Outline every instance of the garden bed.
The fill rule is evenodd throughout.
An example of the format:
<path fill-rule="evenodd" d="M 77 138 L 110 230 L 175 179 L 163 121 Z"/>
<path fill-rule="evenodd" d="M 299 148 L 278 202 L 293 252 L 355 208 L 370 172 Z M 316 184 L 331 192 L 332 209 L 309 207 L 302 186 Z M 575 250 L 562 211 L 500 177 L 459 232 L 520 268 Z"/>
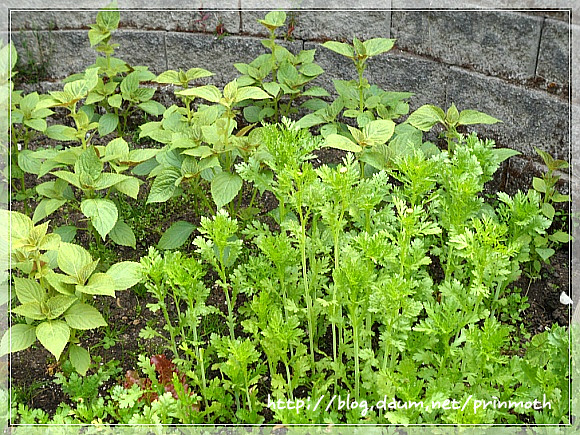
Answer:
<path fill-rule="evenodd" d="M 518 153 L 477 135 L 477 125 L 498 123 L 498 119 L 482 112 L 424 105 L 411 112 L 408 93 L 382 91 L 363 77 L 367 62 L 393 48 L 394 40 L 377 38 L 349 43 L 329 41 L 321 46 L 341 55 L 358 72 L 358 80 L 334 82 L 337 98 L 312 82 L 323 73 L 310 50 L 292 54 L 276 43 L 276 31 L 286 20 L 284 12 L 269 13 L 261 22 L 272 36 L 263 42 L 269 52 L 249 64 L 235 64 L 241 76 L 221 89 L 206 82 L 212 73 L 199 68 L 156 75 L 115 58 L 111 37 L 120 20 L 117 10 L 101 11 L 88 36 L 100 55 L 95 65 L 68 79 L 60 91 L 13 93 L 12 193 L 11 238 L 13 299 L 10 369 L 14 423 L 123 424 L 264 424 L 419 423 L 480 424 L 565 423 L 569 409 L 568 336 L 569 308 L 562 296 L 569 288 L 569 217 L 560 174 L 568 165 L 537 149 L 547 171 L 532 175 L 528 187 L 508 180 L 510 162 Z M 435 408 L 443 400 L 542 401 L 542 394 L 551 407 L 507 406 L 479 411 Z M 336 396 L 354 400 L 361 406 L 295 410 L 279 405 Z M 160 98 L 155 86 L 171 86 L 174 98 Z M 396 408 L 409 400 L 426 406 Z M 396 405 L 379 407 L 381 399 Z"/>

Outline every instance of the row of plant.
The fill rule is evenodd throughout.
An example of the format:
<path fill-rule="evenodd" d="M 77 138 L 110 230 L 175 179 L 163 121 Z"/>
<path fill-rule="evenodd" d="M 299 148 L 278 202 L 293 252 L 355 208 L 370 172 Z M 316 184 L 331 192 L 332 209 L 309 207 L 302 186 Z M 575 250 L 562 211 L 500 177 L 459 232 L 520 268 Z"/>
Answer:
<path fill-rule="evenodd" d="M 55 415 L 14 403 L 16 422 L 164 424 L 187 423 L 483 423 L 563 423 L 568 412 L 568 331 L 559 325 L 531 338 L 521 323 L 527 299 L 514 284 L 523 272 L 537 278 L 542 266 L 570 236 L 550 227 L 561 215 L 553 205 L 570 199 L 557 191 L 558 171 L 568 165 L 538 150 L 549 171 L 524 193 L 484 195 L 484 187 L 505 160 L 518 153 L 466 132 L 463 126 L 499 122 L 483 112 L 425 105 L 409 114 L 408 93 L 388 92 L 370 84 L 364 75 L 368 60 L 393 48 L 394 40 L 379 38 L 349 43 L 329 41 L 321 45 L 351 60 L 357 72 L 358 80 L 334 80 L 334 97 L 313 82 L 325 72 L 314 61 L 315 49 L 293 54 L 276 42 L 276 31 L 286 22 L 285 12 L 269 12 L 261 22 L 271 34 L 262 44 L 269 51 L 248 64 L 234 64 L 241 75 L 223 88 L 197 82 L 213 74 L 201 68 L 156 74 L 116 58 L 111 36 L 120 20 L 114 4 L 99 13 L 87 36 L 100 55 L 95 64 L 65 80 L 63 91 L 24 94 L 12 88 L 10 170 L 14 199 L 24 205 L 21 210 L 1 214 L 10 227 L 10 264 L 4 264 L 4 281 L 13 285 L 12 325 L 2 339 L 1 353 L 18 352 L 40 342 L 62 366 L 56 381 L 72 401 L 60 404 Z M 115 364 L 91 365 L 90 350 L 82 346 L 86 331 L 108 324 L 94 305 L 96 299 L 137 286 L 146 288 L 149 311 L 163 318 L 163 323 L 149 322 L 139 336 L 164 342 L 162 355 L 139 355 L 137 367 L 121 376 Z M 177 198 L 191 198 L 201 222 L 176 221 L 140 260 L 104 265 L 87 250 L 120 245 L 136 247 L 135 229 L 122 219 L 120 210 L 147 194 L 147 203 L 162 203 Z M 552 407 L 543 410 L 525 409 L 447 410 L 422 407 L 399 409 L 333 408 L 283 409 L 271 405 L 274 401 L 338 396 L 371 405 L 387 397 L 402 402 L 476 398 L 532 401 L 546 396 Z M 346 151 L 342 164 L 313 166 L 313 157 L 326 147 Z M 167 108 L 155 100 L 154 83 L 174 86 L 177 103 Z M 220 317 L 226 326 L 210 334 L 203 330 L 205 319 Z M 40 138 L 67 142 L 67 146 L 37 147 Z M 67 223 L 62 214 L 79 213 L 86 225 Z M 268 211 L 259 205 L 266 196 L 276 198 L 277 208 Z M 439 144 L 424 140 L 425 132 L 442 130 Z M 3 49 L 3 60 L 10 51 L 13 69 L 17 55 L 10 44 Z M 103 395 L 98 388 L 112 377 L 118 380 Z M 223 309 L 207 300 L 212 295 L 223 297 Z"/>

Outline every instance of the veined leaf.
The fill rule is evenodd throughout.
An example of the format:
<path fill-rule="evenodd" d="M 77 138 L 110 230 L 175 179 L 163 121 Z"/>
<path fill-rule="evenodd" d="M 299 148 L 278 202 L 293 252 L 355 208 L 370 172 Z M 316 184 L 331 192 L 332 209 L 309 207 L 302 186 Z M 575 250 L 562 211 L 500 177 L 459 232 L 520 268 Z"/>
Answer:
<path fill-rule="evenodd" d="M 68 325 L 74 329 L 85 330 L 94 329 L 102 326 L 106 326 L 107 324 L 100 312 L 95 308 L 87 304 L 79 302 L 71 306 L 65 313 L 64 317 Z"/>
<path fill-rule="evenodd" d="M 412 113 L 407 120 L 411 125 L 423 131 L 428 131 L 437 123 L 444 123 L 445 119 L 445 114 L 442 109 L 438 107 L 430 105 L 423 105 Z"/>
<path fill-rule="evenodd" d="M 33 218 L 33 222 L 36 223 L 40 221 L 48 216 L 57 210 L 68 201 L 64 199 L 57 199 L 43 198 L 37 206 L 34 211 Z"/>
<path fill-rule="evenodd" d="M 395 39 L 380 38 L 374 38 L 363 42 L 363 46 L 365 47 L 366 55 L 370 57 L 386 52 L 392 49 L 395 43 Z"/>
<path fill-rule="evenodd" d="M 25 324 L 15 324 L 10 327 L 4 334 L 0 343 L 0 357 L 11 352 L 13 353 L 29 348 L 36 340 L 36 326 Z"/>
<path fill-rule="evenodd" d="M 474 110 L 464 110 L 459 114 L 458 125 L 484 124 L 494 124 L 502 121 L 484 113 Z"/>
<path fill-rule="evenodd" d="M 73 366 L 78 373 L 82 376 L 86 375 L 87 372 L 90 365 L 91 358 L 90 357 L 89 351 L 75 344 L 71 344 L 69 348 L 69 358 Z"/>
<path fill-rule="evenodd" d="M 93 261 L 88 251 L 79 245 L 61 242 L 57 258 L 58 267 L 59 267 L 61 271 L 80 280 L 82 269 Z"/>
<path fill-rule="evenodd" d="M 342 55 L 352 59 L 354 58 L 354 48 L 348 44 L 335 41 L 328 41 L 324 43 L 323 42 L 322 46 L 335 52 Z"/>
<path fill-rule="evenodd" d="M 283 11 L 272 11 L 267 13 L 263 20 L 257 20 L 260 24 L 264 25 L 267 29 L 271 30 L 275 30 L 276 28 L 281 27 L 284 23 L 286 19 L 286 13 Z"/>
<path fill-rule="evenodd" d="M 81 210 L 85 216 L 89 217 L 93 225 L 104 241 L 106 236 L 116 224 L 118 217 L 118 211 L 114 202 L 107 199 L 86 199 L 81 202 Z"/>
<path fill-rule="evenodd" d="M 371 121 L 365 126 L 363 130 L 367 140 L 373 141 L 377 144 L 384 143 L 391 138 L 394 132 L 395 127 L 395 123 L 391 120 L 384 120 L 379 120 Z"/>
<path fill-rule="evenodd" d="M 40 303 L 36 302 L 28 302 L 18 306 L 12 309 L 12 313 L 34 320 L 45 320 L 47 317 L 43 311 Z"/>
<path fill-rule="evenodd" d="M 214 177 L 211 182 L 211 191 L 212 197 L 218 208 L 219 209 L 233 200 L 240 190 L 242 186 L 243 182 L 240 176 L 236 174 L 232 174 L 228 172 L 221 172 Z"/>
<path fill-rule="evenodd" d="M 55 319 L 59 317 L 74 303 L 79 299 L 75 296 L 69 295 L 59 294 L 47 300 L 46 304 L 48 308 L 48 312 L 47 316 L 49 320 Z"/>
<path fill-rule="evenodd" d="M 44 134 L 49 138 L 61 141 L 73 141 L 78 140 L 76 136 L 77 130 L 71 127 L 60 125 L 54 125 L 46 128 Z"/>
<path fill-rule="evenodd" d="M 46 291 L 37 281 L 30 279 L 14 277 L 14 286 L 16 295 L 20 303 L 23 304 L 30 302 L 36 302 L 40 303 L 43 302 L 47 294 Z"/>
<path fill-rule="evenodd" d="M 99 118 L 98 129 L 99 135 L 104 136 L 109 134 L 113 132 L 117 127 L 119 123 L 119 116 L 115 113 L 107 113 Z"/>
<path fill-rule="evenodd" d="M 136 248 L 136 239 L 133 231 L 130 226 L 123 221 L 119 219 L 109 234 L 109 236 L 116 244 L 124 246 L 128 246 Z"/>
<path fill-rule="evenodd" d="M 106 274 L 112 277 L 114 282 L 114 287 L 116 291 L 121 291 L 130 288 L 138 283 L 142 277 L 140 263 L 129 261 L 124 261 L 115 264 L 110 267 Z"/>
<path fill-rule="evenodd" d="M 344 136 L 336 134 L 329 134 L 324 142 L 324 146 L 341 150 L 353 152 L 357 153 L 362 151 L 362 147 Z"/>
<path fill-rule="evenodd" d="M 171 198 L 177 187 L 175 183 L 181 176 L 181 172 L 179 169 L 172 167 L 167 167 L 160 172 L 155 179 L 152 185 L 147 199 L 147 203 L 158 202 L 164 202 Z"/>
<path fill-rule="evenodd" d="M 86 285 L 77 285 L 76 288 L 79 291 L 86 294 L 97 295 L 105 295 L 113 297 L 115 296 L 115 283 L 113 278 L 109 275 L 105 273 L 94 273 L 89 279 Z"/>
<path fill-rule="evenodd" d="M 47 321 L 40 324 L 36 327 L 36 335 L 41 344 L 54 355 L 57 360 L 59 359 L 70 338 L 70 327 L 64 322 L 60 320 L 54 320 L 52 321 Z"/>
<path fill-rule="evenodd" d="M 171 225 L 171 227 L 166 230 L 159 241 L 158 246 L 159 249 L 176 249 L 182 246 L 186 241 L 195 229 L 195 225 L 185 221 L 177 221 Z"/>
<path fill-rule="evenodd" d="M 235 98 L 235 102 L 240 102 L 247 99 L 257 100 L 264 99 L 269 99 L 273 97 L 258 87 L 254 87 L 250 86 L 251 87 L 242 87 L 237 90 Z"/>
<path fill-rule="evenodd" d="M 212 85 L 205 85 L 199 87 L 191 88 L 181 91 L 176 92 L 176 95 L 180 95 L 192 97 L 196 97 L 204 99 L 214 103 L 218 103 L 222 95 L 220 91 L 216 86 Z"/>

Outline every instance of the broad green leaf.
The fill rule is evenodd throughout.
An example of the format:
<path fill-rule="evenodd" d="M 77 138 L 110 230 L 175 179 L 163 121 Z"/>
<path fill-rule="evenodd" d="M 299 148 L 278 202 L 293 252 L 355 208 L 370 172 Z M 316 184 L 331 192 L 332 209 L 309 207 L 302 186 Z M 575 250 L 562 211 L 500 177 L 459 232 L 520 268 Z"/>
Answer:
<path fill-rule="evenodd" d="M 159 249 L 176 249 L 180 247 L 185 243 L 196 227 L 192 224 L 188 222 L 184 221 L 177 221 L 171 225 L 171 227 L 166 230 L 159 241 L 158 246 Z"/>
<path fill-rule="evenodd" d="M 74 171 L 79 177 L 81 183 L 87 183 L 89 179 L 95 182 L 103 170 L 104 165 L 97 155 L 96 150 L 93 146 L 90 146 L 80 154 L 74 166 Z"/>
<path fill-rule="evenodd" d="M 62 242 L 64 242 L 69 243 L 73 241 L 76 235 L 77 230 L 78 230 L 76 226 L 70 225 L 64 225 L 66 226 L 61 226 L 54 229 L 54 233 L 60 235 Z"/>
<path fill-rule="evenodd" d="M 277 96 L 280 90 L 280 86 L 278 83 L 274 82 L 268 82 L 262 84 L 263 88 L 271 95 L 274 97 Z"/>
<path fill-rule="evenodd" d="M 15 211 L 1 210 L 0 209 L 0 213 L 2 217 L 1 221 L 2 225 L 1 228 L 10 228 L 11 236 L 12 240 L 25 239 L 29 237 L 31 231 L 34 226 L 32 220 L 27 216 L 21 213 Z"/>
<path fill-rule="evenodd" d="M 105 172 L 100 174 L 93 184 L 93 189 L 96 190 L 108 189 L 110 187 L 115 186 L 131 178 L 131 177 L 122 174 L 110 173 Z"/>
<path fill-rule="evenodd" d="M 83 214 L 91 219 L 92 224 L 104 240 L 106 236 L 116 224 L 118 217 L 118 211 L 114 202 L 107 199 L 86 199 L 81 202 L 81 210 Z"/>
<path fill-rule="evenodd" d="M 47 294 L 46 291 L 37 281 L 30 279 L 14 277 L 14 286 L 16 295 L 20 303 L 23 304 L 30 302 L 36 302 L 40 303 L 43 302 Z"/>
<path fill-rule="evenodd" d="M 313 114 L 308 114 L 304 116 L 299 120 L 297 121 L 296 126 L 298 128 L 303 129 L 312 127 L 320 124 L 325 122 L 324 118 L 319 115 L 312 113 Z"/>
<path fill-rule="evenodd" d="M 118 220 L 113 228 L 109 234 L 109 236 L 116 244 L 124 246 L 128 246 L 136 248 L 136 239 L 132 229 L 123 220 Z"/>
<path fill-rule="evenodd" d="M 213 76 L 215 74 L 211 72 L 202 68 L 193 67 L 195 68 L 191 68 L 185 73 L 186 77 L 189 81 L 201 78 Z"/>
<path fill-rule="evenodd" d="M 64 141 L 73 141 L 77 140 L 76 133 L 77 135 L 77 130 L 71 127 L 60 125 L 54 125 L 46 128 L 44 134 L 48 137 L 55 140 Z"/>
<path fill-rule="evenodd" d="M 54 320 L 52 321 L 47 321 L 40 324 L 36 327 L 36 335 L 41 344 L 54 355 L 57 360 L 59 359 L 70 338 L 70 327 L 64 322 L 60 320 Z"/>
<path fill-rule="evenodd" d="M 349 58 L 354 59 L 354 48 L 348 44 L 335 41 L 328 41 L 324 43 L 323 42 L 322 46 L 344 56 Z"/>
<path fill-rule="evenodd" d="M 551 256 L 553 256 L 555 252 L 555 250 L 551 248 L 540 248 L 536 247 L 535 249 L 538 254 L 542 259 L 545 263 Z"/>
<path fill-rule="evenodd" d="M 110 267 L 106 273 L 113 278 L 115 290 L 120 291 L 130 288 L 137 284 L 142 278 L 140 263 L 129 261 L 124 261 L 115 264 Z"/>
<path fill-rule="evenodd" d="M 115 184 L 115 189 L 124 194 L 134 199 L 137 199 L 139 192 L 140 187 L 140 183 L 139 179 L 133 177 L 129 177 Z"/>
<path fill-rule="evenodd" d="M 115 0 L 98 12 L 97 16 L 96 23 L 103 28 L 109 31 L 117 30 L 119 24 L 120 18 L 120 13 L 117 9 L 117 1 Z"/>
<path fill-rule="evenodd" d="M 353 45 L 358 56 L 366 58 L 368 55 L 366 51 L 366 47 L 365 46 L 358 38 L 354 37 L 353 40 Z"/>
<path fill-rule="evenodd" d="M 302 96 L 323 97 L 328 97 L 331 95 L 324 88 L 317 86 L 313 86 L 306 90 L 302 93 Z"/>
<path fill-rule="evenodd" d="M 374 38 L 363 42 L 363 46 L 365 47 L 366 55 L 370 57 L 371 56 L 375 56 L 382 53 L 386 52 L 392 49 L 395 43 L 395 39 L 380 38 Z"/>
<path fill-rule="evenodd" d="M 500 163 L 515 155 L 520 155 L 521 153 L 515 150 L 507 148 L 498 148 L 492 150 L 496 161 L 498 163 Z"/>
<path fill-rule="evenodd" d="M 384 120 L 379 120 L 370 121 L 364 128 L 364 133 L 367 139 L 373 141 L 378 144 L 383 143 L 390 139 L 394 132 L 395 127 L 395 123 L 391 120 Z"/>
<path fill-rule="evenodd" d="M 41 196 L 53 199 L 74 199 L 74 196 L 70 187 L 66 181 L 61 179 L 56 180 L 42 183 L 36 186 L 36 192 Z"/>
<path fill-rule="evenodd" d="M 314 63 L 307 63 L 300 68 L 299 71 L 302 74 L 309 77 L 315 77 L 325 72 L 324 71 L 319 65 L 318 65 Z"/>
<path fill-rule="evenodd" d="M 442 109 L 435 106 L 429 105 L 423 105 L 411 114 L 407 120 L 411 125 L 423 131 L 428 131 L 437 123 L 444 123 L 445 119 L 445 114 Z"/>
<path fill-rule="evenodd" d="M 76 288 L 79 291 L 86 294 L 97 295 L 105 295 L 113 297 L 115 296 L 115 283 L 113 278 L 109 275 L 105 273 L 94 273 L 89 279 L 86 285 L 77 285 Z"/>
<path fill-rule="evenodd" d="M 36 327 L 31 325 L 23 324 L 15 324 L 10 327 L 4 334 L 0 343 L 0 356 L 3 356 L 11 352 L 13 353 L 29 348 L 36 340 Z"/>
<path fill-rule="evenodd" d="M 264 20 L 257 20 L 260 24 L 264 25 L 267 29 L 271 30 L 275 30 L 277 28 L 282 26 L 286 20 L 286 13 L 283 11 L 272 11 L 265 15 Z"/>
<path fill-rule="evenodd" d="M 40 303 L 36 302 L 28 302 L 18 306 L 12 309 L 12 313 L 34 320 L 42 320 L 46 319 L 46 315 L 43 311 Z"/>
<path fill-rule="evenodd" d="M 458 125 L 484 124 L 494 124 L 502 121 L 484 113 L 474 110 L 463 110 L 459 115 Z"/>
<path fill-rule="evenodd" d="M 173 70 L 168 70 L 158 75 L 153 81 L 160 83 L 169 84 L 180 85 L 181 81 L 179 77 L 179 73 L 177 71 Z"/>
<path fill-rule="evenodd" d="M 69 348 L 69 358 L 72 364 L 75 369 L 81 376 L 85 376 L 87 372 L 90 365 L 91 358 L 90 357 L 89 351 L 75 344 L 71 344 Z"/>
<path fill-rule="evenodd" d="M 47 300 L 46 304 L 48 308 L 48 312 L 47 316 L 49 320 L 55 319 L 59 317 L 74 303 L 78 301 L 78 297 L 70 295 L 59 294 Z"/>
<path fill-rule="evenodd" d="M 448 125 L 456 125 L 459 119 L 459 113 L 454 103 L 452 103 L 452 105 L 448 108 L 446 116 L 446 121 Z"/>
<path fill-rule="evenodd" d="M 28 150 L 23 150 L 18 153 L 18 166 L 25 172 L 37 175 L 39 174 L 41 165 L 41 161 L 35 157 L 35 152 Z"/>
<path fill-rule="evenodd" d="M 76 174 L 66 171 L 56 171 L 52 173 L 52 174 L 61 179 L 67 182 L 80 189 L 81 187 L 80 179 L 78 174 Z"/>
<path fill-rule="evenodd" d="M 211 195 L 218 209 L 219 209 L 234 199 L 240 190 L 243 183 L 242 179 L 239 175 L 226 172 L 221 172 L 214 177 L 211 182 Z"/>
<path fill-rule="evenodd" d="M 131 98 L 133 93 L 138 90 L 139 86 L 139 71 L 134 71 L 126 76 L 122 81 L 120 85 L 120 88 L 123 98 L 127 99 Z"/>
<path fill-rule="evenodd" d="M 61 240 L 60 236 L 57 234 L 48 234 L 43 237 L 38 244 L 38 249 L 42 250 L 51 251 L 57 251 L 59 248 Z"/>
<path fill-rule="evenodd" d="M 545 216 L 549 219 L 551 220 L 554 218 L 555 214 L 555 210 L 551 203 L 543 203 L 541 207 L 541 210 L 544 215 Z"/>
<path fill-rule="evenodd" d="M 362 151 L 362 147 L 344 136 L 336 134 L 329 134 L 326 138 L 323 146 L 356 153 Z"/>
<path fill-rule="evenodd" d="M 543 179 L 541 179 L 537 177 L 533 177 L 533 184 L 532 182 L 533 187 L 536 191 L 544 193 L 547 191 L 547 187 Z"/>
<path fill-rule="evenodd" d="M 121 95 L 122 94 L 116 94 L 114 95 L 113 95 L 108 98 L 108 102 L 110 106 L 116 108 L 120 108 L 122 104 L 123 99 Z"/>
<path fill-rule="evenodd" d="M 134 150 L 130 150 L 128 160 L 133 163 L 139 163 L 148 160 L 158 154 L 160 150 L 158 149 L 138 149 Z"/>
<path fill-rule="evenodd" d="M 243 112 L 244 117 L 247 121 L 251 123 L 255 123 L 261 121 L 259 116 L 261 109 L 260 107 L 256 106 L 246 106 L 248 107 L 244 107 Z"/>
<path fill-rule="evenodd" d="M 181 95 L 185 96 L 202 98 L 211 102 L 218 103 L 222 95 L 220 91 L 216 86 L 212 85 L 206 85 L 198 87 L 191 88 L 181 91 L 176 92 L 176 95 Z"/>
<path fill-rule="evenodd" d="M 80 330 L 88 330 L 97 328 L 103 326 L 107 326 L 107 323 L 99 311 L 95 308 L 88 304 L 79 302 L 73 305 L 65 312 L 64 317 L 68 325 L 72 328 Z"/>
<path fill-rule="evenodd" d="M 571 239 L 570 235 L 569 234 L 562 231 L 558 231 L 548 236 L 550 240 L 561 243 L 568 243 Z"/>
<path fill-rule="evenodd" d="M 62 207 L 68 200 L 62 199 L 57 199 L 43 198 L 37 206 L 34 211 L 33 218 L 33 222 L 36 223 L 40 221 Z"/>
<path fill-rule="evenodd" d="M 555 202 L 568 202 L 570 201 L 570 197 L 569 195 L 565 195 L 558 192 L 555 192 L 552 197 L 552 201 Z"/>
<path fill-rule="evenodd" d="M 181 171 L 178 169 L 173 167 L 169 167 L 162 170 L 155 179 L 152 185 L 147 199 L 147 203 L 158 202 L 164 202 L 171 198 L 177 187 L 175 183 L 181 176 Z"/>
<path fill-rule="evenodd" d="M 67 275 L 59 274 L 52 271 L 49 271 L 45 277 L 48 283 L 58 292 L 62 294 L 71 296 L 75 294 L 75 284 L 77 280 Z"/>
<path fill-rule="evenodd" d="M 240 102 L 249 99 L 255 100 L 266 99 L 272 98 L 273 97 L 261 89 L 257 87 L 244 87 L 238 89 L 235 98 L 235 102 Z"/>
<path fill-rule="evenodd" d="M 76 278 L 80 278 L 82 269 L 93 261 L 88 251 L 79 245 L 62 242 L 59 249 L 57 259 L 58 266 L 62 272 L 66 273 L 66 274 Z"/>
<path fill-rule="evenodd" d="M 142 103 L 141 103 L 136 107 L 138 107 L 145 112 L 151 115 L 155 116 L 159 116 L 163 114 L 165 112 L 166 108 L 162 104 L 155 101 L 147 101 Z"/>
<path fill-rule="evenodd" d="M 119 123 L 119 116 L 115 113 L 107 113 L 99 118 L 98 129 L 99 135 L 104 136 L 109 134 L 113 132 L 117 127 Z"/>
<path fill-rule="evenodd" d="M 43 132 L 45 131 L 47 127 L 47 122 L 43 119 L 38 119 L 34 118 L 30 119 L 24 120 L 23 124 L 38 131 Z"/>

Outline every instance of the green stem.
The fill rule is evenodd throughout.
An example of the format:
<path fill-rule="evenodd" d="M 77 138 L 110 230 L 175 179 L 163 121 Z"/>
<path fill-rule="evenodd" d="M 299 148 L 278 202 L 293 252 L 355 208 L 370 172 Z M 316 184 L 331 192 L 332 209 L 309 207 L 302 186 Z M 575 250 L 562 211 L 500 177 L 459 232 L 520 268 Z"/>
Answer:
<path fill-rule="evenodd" d="M 357 68 L 359 79 L 359 109 L 361 113 L 363 112 L 364 108 L 364 104 L 363 83 L 363 75 L 364 67 L 357 66 Z"/>
<path fill-rule="evenodd" d="M 228 312 L 227 317 L 227 321 L 229 329 L 231 341 L 235 340 L 234 327 L 234 322 L 232 302 L 230 296 L 227 282 L 225 269 L 224 265 L 220 263 L 220 276 L 221 278 L 226 300 Z M 221 263 L 221 258 L 219 262 Z"/>
<path fill-rule="evenodd" d="M 353 330 L 353 338 L 355 362 L 355 396 L 357 400 L 360 396 L 360 378 L 359 355 L 359 339 L 358 324 L 358 320 L 354 321 L 352 326 Z"/>
<path fill-rule="evenodd" d="M 315 373 L 314 342 L 314 331 L 312 315 L 313 313 L 312 300 L 309 289 L 307 268 L 306 249 L 306 224 L 301 205 L 301 200 L 299 200 L 297 206 L 301 224 L 301 238 L 300 245 L 302 261 L 302 269 L 304 288 L 304 296 L 307 307 L 307 316 L 309 336 L 310 354 L 313 375 Z"/>

